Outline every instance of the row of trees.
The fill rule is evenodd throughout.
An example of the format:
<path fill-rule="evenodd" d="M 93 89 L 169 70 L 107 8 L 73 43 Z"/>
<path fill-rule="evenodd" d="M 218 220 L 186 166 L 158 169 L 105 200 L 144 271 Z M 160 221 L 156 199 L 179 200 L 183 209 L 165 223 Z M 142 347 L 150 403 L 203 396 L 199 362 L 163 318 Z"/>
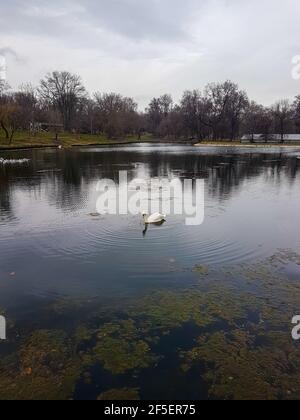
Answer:
<path fill-rule="evenodd" d="M 300 96 L 296 97 L 293 103 L 283 99 L 271 107 L 266 107 L 249 100 L 245 91 L 239 89 L 238 85 L 229 81 L 207 85 L 203 92 L 197 90 L 184 92 L 180 102 L 176 104 L 170 95 L 164 95 L 151 101 L 145 112 L 138 112 L 138 105 L 133 99 L 113 93 L 95 93 L 91 98 L 83 85 L 80 77 L 66 72 L 54 72 L 45 77 L 37 88 L 27 85 L 23 86 L 16 92 L 12 92 L 6 84 L 0 84 L 0 125 L 8 141 L 12 142 L 15 130 L 30 130 L 33 135 L 41 129 L 58 131 L 58 127 L 68 132 L 99 134 L 112 138 L 133 135 L 140 136 L 144 131 L 160 138 L 211 140 L 232 140 L 239 139 L 246 133 L 252 141 L 255 134 L 261 134 L 266 141 L 270 140 L 273 133 L 280 134 L 282 142 L 286 134 L 300 131 Z"/>
<path fill-rule="evenodd" d="M 149 122 L 150 131 L 160 137 L 171 136 L 202 140 L 234 140 L 239 139 L 246 134 L 250 141 L 254 141 L 256 134 L 260 134 L 265 141 L 271 140 L 275 133 L 280 135 L 282 143 L 287 134 L 295 133 L 300 131 L 300 96 L 296 97 L 293 103 L 287 100 L 281 100 L 269 108 L 250 100 L 245 92 L 240 90 L 238 86 L 230 81 L 220 84 L 209 84 L 203 93 L 197 90 L 185 92 L 179 104 L 174 105 L 171 97 L 167 95 L 152 100 L 146 112 L 146 116 Z"/>

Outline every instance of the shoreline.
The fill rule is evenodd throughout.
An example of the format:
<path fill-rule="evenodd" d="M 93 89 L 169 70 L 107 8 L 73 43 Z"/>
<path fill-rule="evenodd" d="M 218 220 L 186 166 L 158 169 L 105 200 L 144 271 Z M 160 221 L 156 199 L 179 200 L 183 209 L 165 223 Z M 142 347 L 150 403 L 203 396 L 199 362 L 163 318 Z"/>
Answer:
<path fill-rule="evenodd" d="M 194 143 L 182 140 L 180 141 L 157 139 L 155 139 L 145 139 L 137 140 L 139 139 L 125 140 L 116 140 L 106 141 L 95 143 L 85 142 L 72 143 L 64 144 L 64 141 L 62 139 L 61 145 L 63 149 L 81 148 L 104 147 L 117 147 L 134 145 L 141 144 L 168 144 L 176 146 L 177 145 L 187 145 L 192 146 Z M 58 149 L 59 145 L 53 144 L 27 144 L 21 145 L 19 144 L 10 146 L 0 145 L 0 153 L 3 152 L 28 150 L 43 149 Z"/>
<path fill-rule="evenodd" d="M 99 147 L 115 147 L 128 146 L 140 144 L 165 144 L 177 146 L 180 145 L 192 146 L 200 148 L 240 148 L 263 149 L 280 148 L 284 149 L 289 148 L 300 148 L 300 143 L 292 144 L 273 143 L 271 144 L 260 144 L 229 142 L 213 142 L 193 143 L 189 141 L 174 141 L 159 139 L 154 139 L 140 140 L 134 139 L 136 140 L 119 141 L 121 140 L 113 141 L 115 140 L 98 143 L 79 143 L 69 144 L 65 146 L 62 144 L 63 149 L 81 148 L 88 147 L 86 148 Z M 10 146 L 0 145 L 0 152 L 19 151 L 47 149 L 57 149 L 58 145 L 48 144 L 34 144 L 30 145 L 16 145 Z"/>
<path fill-rule="evenodd" d="M 265 144 L 241 143 L 237 143 L 233 142 L 233 143 L 228 142 L 220 143 L 216 142 L 216 143 L 211 142 L 209 143 L 197 143 L 193 145 L 196 147 L 213 147 L 215 148 L 220 147 L 245 148 L 261 149 L 262 148 L 300 148 L 300 143 L 292 144 L 285 144 L 279 143 Z"/>
<path fill-rule="evenodd" d="M 134 144 L 149 143 L 154 143 L 154 141 L 145 140 L 137 141 L 138 140 L 130 141 L 123 142 L 119 140 L 115 142 L 114 141 L 97 143 L 76 143 L 65 145 L 62 143 L 61 145 L 63 149 L 68 149 L 84 147 L 102 147 L 128 145 Z M 47 144 L 27 144 L 23 145 L 16 145 L 10 146 L 0 145 L 0 153 L 2 152 L 17 151 L 24 150 L 47 149 L 58 149 L 59 145 Z"/>

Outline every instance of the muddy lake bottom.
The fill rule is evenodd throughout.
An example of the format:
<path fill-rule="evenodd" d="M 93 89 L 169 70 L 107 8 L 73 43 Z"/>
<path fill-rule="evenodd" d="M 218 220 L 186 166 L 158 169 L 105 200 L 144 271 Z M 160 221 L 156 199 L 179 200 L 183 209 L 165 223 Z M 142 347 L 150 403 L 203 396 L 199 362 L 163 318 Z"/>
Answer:
<path fill-rule="evenodd" d="M 152 144 L 110 148 L 85 148 L 65 151 L 41 150 L 7 152 L 0 156 L 15 163 L 0 165 L 0 312 L 7 319 L 7 340 L 0 342 L 0 400 L 13 399 L 137 400 L 299 399 L 300 395 L 300 343 L 292 339 L 292 318 L 300 312 L 300 238 L 299 234 L 300 178 L 300 161 L 296 150 L 219 148 L 212 149 Z M 97 182 L 104 177 L 118 181 L 119 170 L 127 172 L 129 178 L 205 179 L 205 219 L 203 224 L 193 227 L 185 226 L 184 216 L 170 215 L 162 226 L 149 228 L 146 233 L 140 216 L 96 215 Z"/>

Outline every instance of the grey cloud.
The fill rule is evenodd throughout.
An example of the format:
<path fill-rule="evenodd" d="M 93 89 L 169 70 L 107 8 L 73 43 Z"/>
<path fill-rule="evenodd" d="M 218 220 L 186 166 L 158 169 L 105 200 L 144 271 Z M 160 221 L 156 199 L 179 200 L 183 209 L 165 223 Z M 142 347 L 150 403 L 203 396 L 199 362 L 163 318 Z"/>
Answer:
<path fill-rule="evenodd" d="M 175 40 L 182 39 L 188 36 L 188 32 L 184 28 L 185 21 L 192 14 L 195 7 L 199 9 L 199 0 L 187 0 L 183 2 L 179 0 L 149 0 L 145 1 L 139 0 L 76 0 L 71 2 L 67 0 L 55 0 L 51 2 L 32 0 L 26 1 L 18 0 L 11 3 L 5 3 L 2 7 L 0 19 L 1 25 L 1 32 L 6 31 L 12 32 L 24 30 L 29 33 L 45 33 L 60 34 L 63 27 L 70 29 L 68 19 L 74 19 L 74 31 L 83 21 L 97 28 L 120 34 L 133 39 L 145 39 L 149 38 Z M 14 25 L 10 25 L 13 18 Z M 58 13 L 53 12 L 58 9 Z"/>
<path fill-rule="evenodd" d="M 192 0 L 162 0 L 149 0 L 145 1 L 137 0 L 86 0 L 82 2 L 86 7 L 87 12 L 94 23 L 110 31 L 115 32 L 136 40 L 145 39 L 176 41 L 183 41 L 190 36 L 185 27 L 186 20 L 190 17 L 195 9 L 199 9 L 202 1 Z"/>
<path fill-rule="evenodd" d="M 0 48 L 0 55 L 6 56 L 9 55 L 16 59 L 18 62 L 20 59 L 20 58 L 16 51 L 13 49 L 9 47 L 4 47 Z"/>
<path fill-rule="evenodd" d="M 286 92 L 286 97 L 300 92 L 300 85 L 292 80 L 290 68 L 292 56 L 300 54 L 300 27 L 299 23 L 300 9 L 300 0 L 253 0 L 249 2 L 238 0 L 59 0 L 13 0 L 6 2 L 2 1 L 0 19 L 0 48 L 11 47 L 19 56 L 26 57 L 26 66 L 18 66 L 15 61 L 16 55 L 6 52 L 9 60 L 9 76 L 16 86 L 25 81 L 37 82 L 45 71 L 65 68 L 81 74 L 91 90 L 116 90 L 142 98 L 166 92 L 172 92 L 178 97 L 185 88 L 201 88 L 208 82 L 230 78 L 236 80 L 256 99 L 269 102 Z"/>

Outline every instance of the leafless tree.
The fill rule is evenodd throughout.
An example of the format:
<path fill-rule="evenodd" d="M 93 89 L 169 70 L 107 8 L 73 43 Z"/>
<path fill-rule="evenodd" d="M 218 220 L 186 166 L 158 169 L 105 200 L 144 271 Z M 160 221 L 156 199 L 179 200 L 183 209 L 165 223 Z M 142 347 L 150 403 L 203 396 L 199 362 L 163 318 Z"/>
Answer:
<path fill-rule="evenodd" d="M 67 72 L 59 72 L 57 71 L 49 74 L 40 82 L 39 92 L 40 96 L 44 101 L 48 102 L 61 113 L 63 120 L 64 128 L 67 132 L 71 130 L 77 108 L 81 100 L 86 96 L 86 92 L 80 77 Z"/>
<path fill-rule="evenodd" d="M 266 143 L 270 141 L 270 140 L 274 140 L 274 133 L 273 126 L 274 128 L 273 121 L 274 123 L 273 118 L 271 110 L 268 108 L 264 108 L 263 106 L 261 113 L 258 118 L 258 124 L 259 132 L 262 133 L 263 138 Z"/>
<path fill-rule="evenodd" d="M 97 123 L 101 131 L 110 138 L 134 133 L 134 127 L 137 116 L 137 105 L 133 99 L 121 96 L 121 95 L 113 93 L 107 94 L 96 93 L 95 97 L 96 115 Z"/>
<path fill-rule="evenodd" d="M 281 141 L 283 144 L 285 136 L 287 134 L 291 127 L 292 117 L 293 114 L 291 105 L 289 101 L 287 100 L 282 100 L 278 102 L 271 108 L 271 110 L 274 120 L 274 126 L 276 131 L 278 131 L 281 137 Z"/>
<path fill-rule="evenodd" d="M 13 140 L 16 131 L 20 126 L 22 119 L 22 110 L 14 100 L 13 97 L 9 97 L 6 102 L 2 102 L 0 105 L 0 127 L 4 130 L 6 138 L 9 142 L 10 145 Z"/>
<path fill-rule="evenodd" d="M 258 104 L 254 101 L 252 101 L 248 106 L 245 112 L 243 120 L 243 126 L 242 128 L 243 132 L 251 138 L 251 142 L 253 143 L 255 139 L 255 135 L 257 134 L 261 134 L 262 127 L 261 122 L 261 118 L 264 114 L 264 108 L 263 106 Z"/>
<path fill-rule="evenodd" d="M 242 91 L 240 91 L 238 85 L 230 81 L 225 81 L 227 82 L 209 84 L 205 90 L 205 95 L 207 107 L 207 119 L 206 124 L 212 129 L 213 140 L 222 139 L 229 137 L 233 140 L 237 134 L 237 129 L 239 125 L 241 116 L 248 103 L 248 99 L 246 93 Z"/>
<path fill-rule="evenodd" d="M 173 104 L 173 100 L 171 96 L 166 94 L 158 98 L 153 98 L 150 103 L 146 111 L 148 118 L 149 131 L 153 132 L 156 136 L 161 136 L 162 132 L 169 134 L 168 131 L 167 120 L 169 115 L 172 110 Z"/>
<path fill-rule="evenodd" d="M 246 110 L 249 104 L 249 100 L 246 92 L 239 90 L 237 85 L 233 85 L 233 87 L 227 107 L 227 116 L 229 124 L 230 134 L 230 138 L 232 141 L 239 137 L 240 131 L 240 126 Z"/>
<path fill-rule="evenodd" d="M 201 94 L 199 91 L 196 90 L 192 91 L 188 91 L 184 92 L 180 105 L 181 111 L 182 114 L 187 137 L 201 137 L 200 123 L 201 117 L 199 114 L 200 110 Z"/>
<path fill-rule="evenodd" d="M 37 92 L 32 85 L 28 84 L 29 85 L 22 85 L 18 91 L 14 93 L 14 99 L 20 110 L 20 128 L 25 130 L 30 128 L 30 124 L 34 124 L 36 116 L 38 104 Z"/>
<path fill-rule="evenodd" d="M 297 95 L 294 101 L 292 106 L 293 118 L 294 128 L 299 131 L 300 127 L 300 94 L 298 97 Z"/>

